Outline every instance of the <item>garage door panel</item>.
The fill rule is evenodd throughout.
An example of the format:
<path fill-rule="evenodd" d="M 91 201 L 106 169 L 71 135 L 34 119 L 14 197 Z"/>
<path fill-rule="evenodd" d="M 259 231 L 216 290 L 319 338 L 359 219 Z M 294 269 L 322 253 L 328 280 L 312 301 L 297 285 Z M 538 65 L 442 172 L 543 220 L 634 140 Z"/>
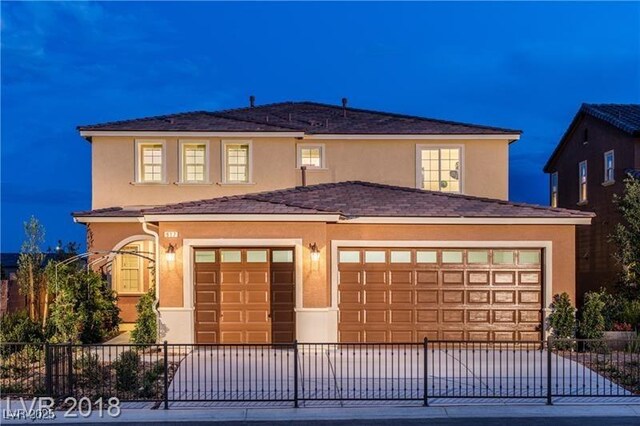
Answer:
<path fill-rule="evenodd" d="M 493 273 L 493 285 L 515 285 L 515 272 L 509 271 L 498 271 Z"/>
<path fill-rule="evenodd" d="M 364 284 L 367 285 L 383 284 L 387 284 L 387 271 L 375 271 L 367 270 L 364 274 Z"/>
<path fill-rule="evenodd" d="M 442 271 L 442 280 L 443 286 L 460 285 L 464 284 L 464 271 Z"/>
<path fill-rule="evenodd" d="M 490 291 L 484 291 L 474 290 L 472 291 L 466 291 L 467 297 L 467 302 L 470 304 L 490 304 Z"/>
<path fill-rule="evenodd" d="M 519 303 L 524 304 L 539 304 L 540 302 L 540 292 L 538 291 L 524 291 L 522 290 L 518 292 L 519 298 Z"/>
<path fill-rule="evenodd" d="M 449 304 L 460 304 L 464 303 L 464 292 L 461 290 L 450 290 L 448 291 L 442 291 L 442 302 L 444 305 Z"/>
<path fill-rule="evenodd" d="M 388 290 L 372 290 L 368 289 L 364 291 L 365 299 L 365 303 L 368 305 L 372 304 L 381 303 L 386 304 L 388 299 Z"/>
<path fill-rule="evenodd" d="M 417 297 L 416 298 L 418 304 L 437 304 L 439 299 L 438 298 L 438 290 L 416 290 Z"/>
<path fill-rule="evenodd" d="M 413 285 L 413 275 L 414 277 L 413 271 L 409 270 L 391 270 L 389 273 L 389 281 L 392 286 L 403 285 Z"/>
<path fill-rule="evenodd" d="M 376 310 L 373 308 L 367 308 L 364 312 L 365 323 L 370 324 L 387 324 L 388 320 L 387 310 Z"/>
<path fill-rule="evenodd" d="M 196 272 L 196 279 L 199 284 L 203 286 L 208 284 L 211 285 L 216 285 L 217 283 L 217 273 L 214 271 L 203 271 L 201 272 Z"/>
<path fill-rule="evenodd" d="M 410 290 L 390 290 L 390 302 L 393 304 L 402 304 L 404 303 L 409 304 L 413 304 L 414 291 Z"/>
<path fill-rule="evenodd" d="M 528 272 L 520 272 L 519 275 L 519 284 L 524 285 L 532 285 L 539 286 L 541 283 L 541 273 L 539 272 L 532 272 L 526 271 Z"/>
<path fill-rule="evenodd" d="M 486 309 L 484 310 L 467 310 L 467 322 L 470 323 L 483 324 L 487 324 L 491 323 L 491 319 L 490 310 Z"/>
<path fill-rule="evenodd" d="M 493 304 L 515 304 L 516 302 L 515 290 L 506 290 L 502 291 L 492 291 L 493 297 Z"/>
<path fill-rule="evenodd" d="M 463 323 L 464 321 L 464 310 L 462 309 L 458 309 L 456 310 L 443 310 L 442 313 L 442 319 L 443 323 Z"/>
<path fill-rule="evenodd" d="M 431 323 L 439 323 L 439 310 L 435 309 L 416 309 L 417 316 L 416 321 L 418 324 Z"/>
<path fill-rule="evenodd" d="M 368 264 L 365 257 L 357 264 L 339 264 L 340 272 L 338 286 L 340 304 L 339 335 L 342 341 L 394 342 L 422 340 L 425 336 L 431 339 L 464 340 L 533 340 L 541 338 L 542 265 L 517 265 L 519 253 L 517 249 L 445 249 L 403 249 L 350 249 L 364 253 L 368 251 L 381 253 L 386 250 L 386 256 L 379 255 L 376 263 Z M 351 283 L 342 281 L 343 273 L 348 266 Z M 403 252 L 402 256 L 393 257 L 393 250 Z M 359 280 L 358 270 L 364 280 L 361 286 Z M 528 260 L 536 257 L 527 255 Z"/>
<path fill-rule="evenodd" d="M 364 341 L 363 337 L 363 333 L 362 331 L 354 330 L 340 330 L 339 333 L 340 342 L 360 343 Z"/>
<path fill-rule="evenodd" d="M 214 304 L 218 303 L 218 298 L 217 291 L 202 290 L 198 289 L 196 292 L 196 300 L 200 303 L 209 303 Z"/>
<path fill-rule="evenodd" d="M 244 301 L 243 292 L 239 290 L 221 290 L 221 303 L 244 303 Z"/>
<path fill-rule="evenodd" d="M 438 287 L 438 271 L 422 271 L 418 270 L 416 273 L 416 283 L 418 286 L 431 287 Z"/>
<path fill-rule="evenodd" d="M 243 281 L 243 277 L 244 275 L 242 271 L 220 271 L 220 280 L 222 284 L 241 284 Z"/>
<path fill-rule="evenodd" d="M 469 285 L 476 286 L 488 286 L 490 282 L 489 272 L 483 271 L 468 271 L 467 274 L 467 281 Z"/>
<path fill-rule="evenodd" d="M 354 284 L 361 285 L 362 283 L 361 276 L 362 278 L 362 272 L 358 270 L 359 271 L 346 271 L 341 269 L 339 272 L 339 281 L 341 285 L 345 285 Z"/>

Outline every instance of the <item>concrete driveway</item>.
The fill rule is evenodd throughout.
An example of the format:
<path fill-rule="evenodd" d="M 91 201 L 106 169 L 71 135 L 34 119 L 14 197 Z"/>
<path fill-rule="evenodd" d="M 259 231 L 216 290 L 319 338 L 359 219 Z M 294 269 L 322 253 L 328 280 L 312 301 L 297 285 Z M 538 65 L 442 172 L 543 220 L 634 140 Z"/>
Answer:
<path fill-rule="evenodd" d="M 358 401 L 363 400 L 422 401 L 424 394 L 424 368 L 427 368 L 427 394 L 430 402 L 451 402 L 461 399 L 490 398 L 500 400 L 510 398 L 547 398 L 547 350 L 443 349 L 426 351 L 426 361 L 422 347 L 354 347 L 344 348 L 301 345 L 298 355 L 298 398 L 303 406 L 305 401 Z M 294 349 L 251 348 L 229 347 L 203 347 L 186 354 L 170 386 L 169 399 L 176 401 L 216 401 L 230 402 L 279 400 L 283 402 L 294 400 Z M 551 384 L 555 396 L 619 396 L 630 395 L 628 391 L 578 363 L 552 353 L 551 366 Z"/>

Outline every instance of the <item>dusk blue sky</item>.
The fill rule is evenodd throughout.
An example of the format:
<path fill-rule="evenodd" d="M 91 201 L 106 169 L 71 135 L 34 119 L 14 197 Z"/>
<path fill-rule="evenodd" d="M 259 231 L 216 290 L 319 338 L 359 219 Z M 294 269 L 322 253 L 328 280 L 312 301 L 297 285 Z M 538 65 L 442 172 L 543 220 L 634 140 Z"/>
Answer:
<path fill-rule="evenodd" d="M 541 168 L 582 102 L 638 103 L 640 96 L 640 3 L 286 3 L 34 3 L 1 2 L 2 59 L 2 173 L 2 251 L 18 251 L 23 237 L 22 224 L 31 214 L 39 217 L 47 229 L 47 245 L 54 246 L 57 239 L 84 242 L 84 227 L 73 223 L 69 212 L 90 208 L 91 171 L 90 144 L 77 135 L 75 125 L 185 111 L 246 106 L 252 93 L 260 104 L 295 99 L 335 103 L 348 96 L 349 105 L 524 130 L 521 140 L 511 146 L 510 191 L 511 200 L 547 204 L 549 183 Z"/>

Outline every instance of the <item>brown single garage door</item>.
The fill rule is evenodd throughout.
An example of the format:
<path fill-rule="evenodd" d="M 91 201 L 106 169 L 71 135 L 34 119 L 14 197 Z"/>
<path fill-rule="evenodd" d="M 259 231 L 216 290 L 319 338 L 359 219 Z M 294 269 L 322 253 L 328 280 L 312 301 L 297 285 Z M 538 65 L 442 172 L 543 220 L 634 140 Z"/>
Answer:
<path fill-rule="evenodd" d="M 295 337 L 295 266 L 293 248 L 231 248 L 227 249 L 209 248 L 196 249 L 194 254 L 195 272 L 195 334 L 197 343 L 281 343 L 292 342 Z"/>
<path fill-rule="evenodd" d="M 340 342 L 410 342 L 421 341 L 426 337 L 430 339 L 459 340 L 537 340 L 541 338 L 542 281 L 542 249 L 482 249 L 343 248 L 338 252 L 339 336 Z"/>

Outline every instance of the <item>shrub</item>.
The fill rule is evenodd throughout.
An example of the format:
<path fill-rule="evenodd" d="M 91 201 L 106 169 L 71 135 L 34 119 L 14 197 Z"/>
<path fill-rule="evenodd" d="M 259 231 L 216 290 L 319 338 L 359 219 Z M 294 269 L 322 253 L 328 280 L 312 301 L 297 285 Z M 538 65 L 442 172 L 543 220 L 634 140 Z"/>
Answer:
<path fill-rule="evenodd" d="M 640 300 L 636 299 L 637 300 L 626 300 L 623 306 L 621 316 L 621 321 L 630 324 L 632 328 L 637 330 L 640 329 Z"/>
<path fill-rule="evenodd" d="M 552 331 L 554 337 L 558 339 L 569 339 L 574 337 L 576 325 L 576 320 L 575 316 L 576 310 L 572 305 L 569 296 L 566 292 L 561 294 L 557 294 L 553 297 L 553 301 L 551 305 L 552 312 L 549 316 L 549 326 Z"/>
<path fill-rule="evenodd" d="M 0 342 L 11 342 L 34 343 L 38 343 L 43 341 L 43 334 L 40 326 L 41 325 L 31 319 L 30 318 L 26 311 L 18 311 L 20 312 L 6 314 L 0 318 Z"/>
<path fill-rule="evenodd" d="M 597 340 L 603 338 L 605 329 L 605 319 L 603 313 L 605 306 L 603 292 L 589 292 L 585 294 L 585 302 L 582 309 L 581 316 L 578 326 L 579 337 L 583 339 L 590 339 Z M 602 348 L 601 342 L 586 342 L 586 348 L 592 350 Z"/>
<path fill-rule="evenodd" d="M 116 389 L 126 392 L 137 392 L 139 389 L 139 383 L 138 372 L 140 361 L 140 356 L 135 352 L 130 350 L 121 353 L 117 360 L 113 364 L 116 374 Z"/>
<path fill-rule="evenodd" d="M 103 380 L 103 370 L 100 364 L 97 354 L 88 353 L 84 353 L 80 358 L 75 361 L 75 369 L 79 375 L 79 380 L 85 383 L 93 385 L 98 385 Z"/>
<path fill-rule="evenodd" d="M 59 265 L 57 275 L 55 269 L 56 262 L 50 262 L 47 268 L 47 276 L 50 283 L 50 288 L 54 293 L 55 299 L 50 311 L 49 330 L 52 342 L 79 341 L 83 343 L 100 343 L 117 331 L 120 320 L 116 296 L 105 279 L 99 274 L 94 271 L 88 270 L 80 265 Z"/>
<path fill-rule="evenodd" d="M 164 373 L 164 366 L 163 361 L 157 361 L 143 374 L 141 391 L 140 392 L 140 396 L 149 398 L 156 396 L 160 387 L 158 381 Z"/>
<path fill-rule="evenodd" d="M 137 318 L 134 329 L 131 335 L 132 340 L 134 343 L 143 344 L 155 343 L 157 339 L 157 317 L 154 309 L 155 297 L 155 290 L 152 286 L 148 292 L 141 297 L 136 306 Z"/>

